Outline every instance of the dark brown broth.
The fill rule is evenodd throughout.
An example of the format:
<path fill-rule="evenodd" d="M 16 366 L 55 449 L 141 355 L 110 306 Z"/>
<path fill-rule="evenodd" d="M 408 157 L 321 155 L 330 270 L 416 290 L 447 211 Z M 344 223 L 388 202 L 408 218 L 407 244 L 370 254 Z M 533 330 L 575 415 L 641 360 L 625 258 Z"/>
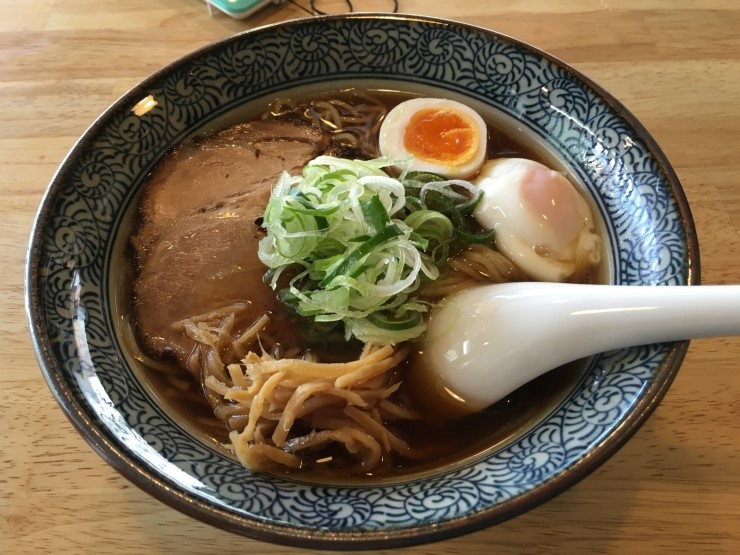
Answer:
<path fill-rule="evenodd" d="M 486 410 L 459 418 L 453 418 L 440 406 L 428 406 L 416 397 L 419 393 L 405 384 L 399 393 L 424 415 L 420 421 L 392 423 L 388 426 L 418 451 L 424 453 L 424 457 L 412 459 L 398 458 L 390 462 L 383 473 L 371 475 L 375 479 L 392 478 L 396 476 L 429 471 L 474 457 L 525 430 L 555 407 L 579 379 L 583 371 L 583 362 L 577 362 L 557 369 L 529 383 Z M 181 419 L 188 422 L 211 441 L 219 443 L 229 440 L 223 423 L 214 417 L 199 391 L 200 387 L 184 369 L 174 380 L 165 373 L 152 370 L 143 374 L 160 400 Z M 488 158 L 517 157 L 532 159 L 548 165 L 546 157 L 516 138 L 489 124 Z M 322 360 L 341 358 L 347 360 L 356 358 L 357 344 L 343 345 L 335 343 L 329 346 L 303 345 L 317 351 Z M 372 91 L 372 95 L 381 100 L 389 109 L 402 101 L 417 95 L 393 92 Z M 320 464 L 301 470 L 301 475 L 323 480 L 332 480 Z M 318 96 L 322 98 L 350 99 L 353 94 L 332 92 Z M 398 370 L 403 374 L 414 363 L 413 354 L 411 360 Z M 182 388 L 187 384 L 188 394 L 182 394 Z"/>

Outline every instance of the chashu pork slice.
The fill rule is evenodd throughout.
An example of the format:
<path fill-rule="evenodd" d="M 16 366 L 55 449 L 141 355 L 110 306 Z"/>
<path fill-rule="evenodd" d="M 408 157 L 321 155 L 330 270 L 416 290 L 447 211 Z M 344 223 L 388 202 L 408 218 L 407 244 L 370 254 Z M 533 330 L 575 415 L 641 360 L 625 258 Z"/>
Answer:
<path fill-rule="evenodd" d="M 276 301 L 274 292 L 263 282 L 265 268 L 257 257 L 258 243 L 262 236 L 258 223 L 265 209 L 272 187 L 283 171 L 299 172 L 306 163 L 326 150 L 329 141 L 324 133 L 304 125 L 272 121 L 261 121 L 230 128 L 215 135 L 177 148 L 154 170 L 142 193 L 135 230 L 131 240 L 135 270 L 133 289 L 133 322 L 140 346 L 148 356 L 159 359 L 172 359 L 184 368 L 195 343 L 182 333 L 171 329 L 175 322 L 237 303 L 246 305 L 246 309 L 239 312 L 235 333 L 241 333 L 267 311 L 279 322 L 268 331 L 272 334 L 280 334 L 279 321 L 289 318 Z"/>
<path fill-rule="evenodd" d="M 137 215 L 137 229 L 131 240 L 137 259 L 146 256 L 146 251 L 158 238 L 162 231 L 178 216 L 206 207 L 235 195 L 250 191 L 263 196 L 277 180 L 282 171 L 299 172 L 307 162 L 327 150 L 330 141 L 326 133 L 311 126 L 275 120 L 261 120 L 228 128 L 210 137 L 196 139 L 173 149 L 155 169 L 144 186 Z"/>

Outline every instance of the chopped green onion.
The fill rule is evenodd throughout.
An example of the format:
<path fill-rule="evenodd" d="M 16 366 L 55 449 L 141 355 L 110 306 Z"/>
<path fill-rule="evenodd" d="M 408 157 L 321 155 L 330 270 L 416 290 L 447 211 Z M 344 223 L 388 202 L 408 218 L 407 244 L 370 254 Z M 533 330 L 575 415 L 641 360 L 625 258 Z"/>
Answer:
<path fill-rule="evenodd" d="M 343 322 L 346 338 L 356 337 L 362 341 L 391 344 L 418 337 L 426 327 L 422 314 L 428 306 L 413 296 L 421 284 L 439 278 L 439 268 L 459 245 L 483 238 L 461 223 L 480 197 L 479 190 L 469 183 L 457 180 L 447 180 L 435 174 L 414 172 L 403 173 L 398 180 L 390 176 L 383 169 L 399 162 L 382 159 L 360 161 L 321 156 L 308 163 L 300 176 L 282 175 L 272 193 L 261 224 L 268 233 L 260 242 L 258 253 L 260 260 L 269 268 L 264 278 L 274 289 L 278 289 L 282 275 L 293 275 L 290 283 L 279 292 L 279 298 L 299 314 L 319 323 Z"/>
<path fill-rule="evenodd" d="M 386 330 L 391 330 L 395 331 L 406 330 L 418 326 L 421 322 L 421 316 L 419 312 L 410 312 L 406 318 L 391 320 L 374 314 L 368 315 L 367 320 L 377 327 Z"/>
<path fill-rule="evenodd" d="M 376 232 L 381 232 L 386 226 L 390 224 L 390 218 L 382 203 L 378 194 L 376 192 L 369 201 L 362 202 L 361 207 L 366 220 L 374 230 Z"/>
<path fill-rule="evenodd" d="M 352 272 L 354 268 L 360 265 L 363 259 L 374 250 L 390 240 L 403 234 L 399 227 L 391 224 L 350 251 L 332 270 L 318 285 L 319 288 L 331 288 L 333 280 L 338 276 L 347 274 Z"/>

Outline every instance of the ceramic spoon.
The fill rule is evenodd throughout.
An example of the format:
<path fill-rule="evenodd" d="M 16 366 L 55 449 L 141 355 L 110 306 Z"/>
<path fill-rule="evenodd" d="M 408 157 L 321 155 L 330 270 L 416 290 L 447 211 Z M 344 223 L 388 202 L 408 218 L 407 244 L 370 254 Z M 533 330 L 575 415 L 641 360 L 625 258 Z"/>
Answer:
<path fill-rule="evenodd" d="M 482 410 L 540 375 L 563 364 L 594 354 L 625 347 L 695 338 L 740 335 L 740 286 L 614 286 L 524 282 L 482 286 L 452 296 L 432 314 L 424 343 L 421 366 L 436 389 L 443 390 L 472 410 Z"/>

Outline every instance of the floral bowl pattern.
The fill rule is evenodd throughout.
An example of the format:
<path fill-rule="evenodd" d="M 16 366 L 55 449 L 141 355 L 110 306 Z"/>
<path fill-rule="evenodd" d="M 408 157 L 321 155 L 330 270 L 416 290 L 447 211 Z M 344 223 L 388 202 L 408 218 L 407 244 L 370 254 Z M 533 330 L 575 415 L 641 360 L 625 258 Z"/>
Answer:
<path fill-rule="evenodd" d="M 611 264 L 608 279 L 615 284 L 683 285 L 699 283 L 698 250 L 691 216 L 676 175 L 648 133 L 621 104 L 585 77 L 554 58 L 514 39 L 461 23 L 421 17 L 359 14 L 299 20 L 253 30 L 205 47 L 161 70 L 117 101 L 80 139 L 51 181 L 38 213 L 27 258 L 26 305 L 33 342 L 44 376 L 65 413 L 94 449 L 122 474 L 159 499 L 188 514 L 231 531 L 266 540 L 308 547 L 335 548 L 390 547 L 420 543 L 458 535 L 515 516 L 566 489 L 602 463 L 634 433 L 661 400 L 677 371 L 689 343 L 660 344 L 616 351 L 592 357 L 582 378 L 564 400 L 529 429 L 478 458 L 438 472 L 370 485 L 325 485 L 247 472 L 232 458 L 196 438 L 150 397 L 123 355 L 111 307 L 112 257 L 124 213 L 134 200 L 144 177 L 172 146 L 220 116 L 252 100 L 272 97 L 286 88 L 333 82 L 378 80 L 432 87 L 488 105 L 513 119 L 555 153 L 585 186 L 605 226 Z"/>

